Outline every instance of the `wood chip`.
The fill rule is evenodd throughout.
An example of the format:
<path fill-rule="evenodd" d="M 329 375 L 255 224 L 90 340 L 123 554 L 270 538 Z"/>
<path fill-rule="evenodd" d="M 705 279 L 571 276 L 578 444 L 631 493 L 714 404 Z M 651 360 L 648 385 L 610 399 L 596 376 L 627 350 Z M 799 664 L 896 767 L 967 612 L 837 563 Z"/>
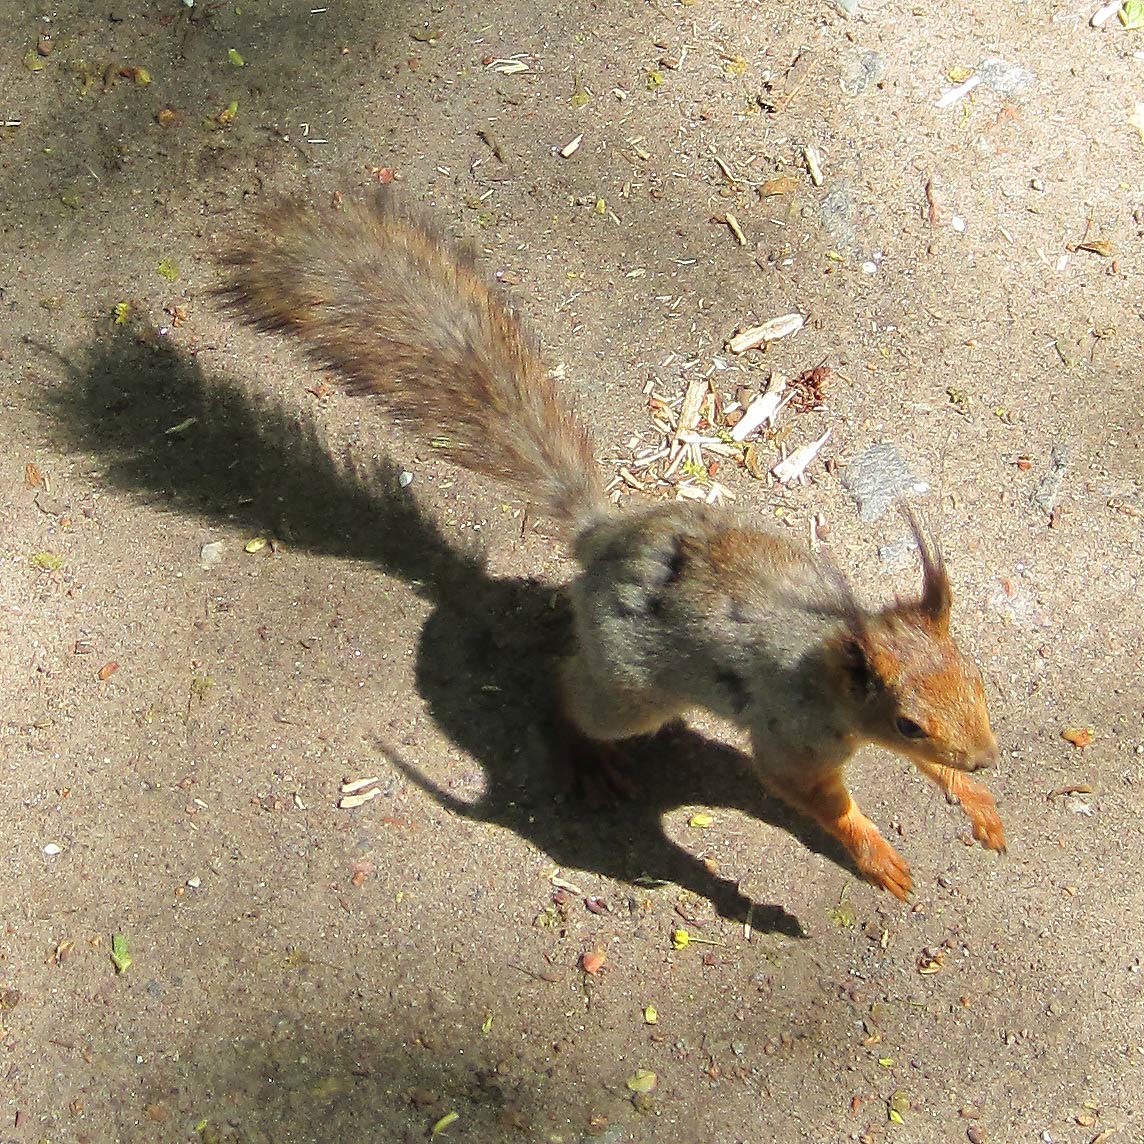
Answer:
<path fill-rule="evenodd" d="M 796 448 L 788 457 L 781 460 L 772 467 L 771 472 L 782 484 L 789 484 L 801 476 L 831 435 L 832 429 L 827 429 L 822 436 L 814 441 Z"/>
<path fill-rule="evenodd" d="M 746 409 L 742 417 L 730 431 L 731 438 L 736 441 L 743 441 L 751 434 L 768 422 L 773 424 L 776 415 L 783 404 L 787 389 L 787 380 L 779 374 L 772 375 L 770 386 L 765 393 L 755 398 Z"/>
<path fill-rule="evenodd" d="M 677 454 L 681 446 L 683 435 L 693 433 L 699 421 L 700 413 L 710 391 L 710 382 L 706 376 L 692 376 L 683 399 L 676 425 L 673 449 Z"/>
<path fill-rule="evenodd" d="M 380 795 L 381 791 L 375 787 L 360 794 L 348 795 L 340 798 L 337 805 L 342 809 L 351 809 L 359 807 L 369 802 Z"/>
<path fill-rule="evenodd" d="M 340 793 L 345 794 L 354 794 L 366 788 L 379 782 L 378 777 L 371 777 L 355 780 L 348 780 L 343 782 L 340 787 Z"/>
<path fill-rule="evenodd" d="M 821 186 L 823 182 L 823 176 L 821 168 L 821 158 L 818 152 L 815 148 L 808 146 L 804 148 L 804 158 L 808 173 L 809 173 L 813 184 L 817 187 Z"/>
<path fill-rule="evenodd" d="M 567 158 L 571 157 L 579 149 L 584 135 L 580 134 L 571 140 L 563 147 L 561 148 L 559 153 L 562 157 Z"/>
<path fill-rule="evenodd" d="M 725 216 L 726 224 L 734 235 L 740 246 L 747 246 L 747 239 L 735 215 L 728 212 Z"/>
<path fill-rule="evenodd" d="M 797 332 L 804 325 L 805 319 L 801 313 L 789 313 L 769 320 L 759 325 L 750 328 L 734 336 L 728 344 L 731 353 L 740 354 L 770 341 L 775 341 Z"/>
<path fill-rule="evenodd" d="M 973 75 L 963 83 L 944 93 L 935 105 L 938 110 L 945 110 L 959 102 L 972 92 L 981 82 L 981 75 Z"/>

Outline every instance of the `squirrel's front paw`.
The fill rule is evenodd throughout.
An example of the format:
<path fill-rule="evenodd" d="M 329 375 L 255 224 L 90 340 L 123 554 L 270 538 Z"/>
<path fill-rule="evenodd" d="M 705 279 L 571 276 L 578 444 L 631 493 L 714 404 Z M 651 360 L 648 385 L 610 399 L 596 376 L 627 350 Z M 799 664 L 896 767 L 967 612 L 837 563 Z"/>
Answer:
<path fill-rule="evenodd" d="M 1006 851 L 1005 831 L 992 796 L 983 789 L 979 788 L 971 795 L 962 795 L 961 802 L 963 809 L 972 824 L 973 837 L 987 849 L 1001 853 Z"/>
<path fill-rule="evenodd" d="M 889 892 L 904 902 L 912 889 L 912 879 L 908 864 L 881 835 L 871 830 L 861 841 L 859 851 L 854 854 L 856 864 L 865 878 L 875 885 Z"/>

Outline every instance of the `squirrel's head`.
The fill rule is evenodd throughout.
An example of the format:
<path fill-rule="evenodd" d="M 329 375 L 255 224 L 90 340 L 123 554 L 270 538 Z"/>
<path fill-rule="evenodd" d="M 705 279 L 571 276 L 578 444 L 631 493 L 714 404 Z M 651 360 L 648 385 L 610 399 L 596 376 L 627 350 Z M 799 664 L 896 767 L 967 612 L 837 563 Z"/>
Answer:
<path fill-rule="evenodd" d="M 907 515 L 921 551 L 924 585 L 919 599 L 895 604 L 869 618 L 843 641 L 842 660 L 859 708 L 862 728 L 868 738 L 907 757 L 972 772 L 992 766 L 998 759 L 998 745 L 991 730 L 981 672 L 959 649 L 950 635 L 951 588 L 939 551 L 926 543 L 914 517 Z"/>

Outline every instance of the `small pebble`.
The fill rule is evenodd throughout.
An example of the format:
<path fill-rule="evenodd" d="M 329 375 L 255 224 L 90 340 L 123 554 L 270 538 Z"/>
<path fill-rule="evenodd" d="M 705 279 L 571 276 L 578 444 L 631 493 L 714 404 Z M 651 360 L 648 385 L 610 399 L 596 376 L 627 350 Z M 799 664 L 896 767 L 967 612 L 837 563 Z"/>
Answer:
<path fill-rule="evenodd" d="M 58 845 L 54 843 L 49 843 L 44 846 L 42 851 L 45 856 L 52 857 L 59 855 L 62 851 L 62 848 Z"/>

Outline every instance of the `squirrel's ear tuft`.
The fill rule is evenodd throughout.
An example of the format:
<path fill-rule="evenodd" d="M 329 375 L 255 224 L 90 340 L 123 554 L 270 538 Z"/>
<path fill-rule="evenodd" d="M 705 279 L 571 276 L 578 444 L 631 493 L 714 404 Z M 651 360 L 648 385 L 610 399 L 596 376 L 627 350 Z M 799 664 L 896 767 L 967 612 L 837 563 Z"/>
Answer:
<path fill-rule="evenodd" d="M 860 637 L 853 635 L 843 637 L 841 645 L 841 662 L 844 673 L 853 695 L 860 697 L 868 696 L 878 689 L 880 682 L 877 672 Z"/>
<path fill-rule="evenodd" d="M 902 506 L 919 550 L 923 573 L 923 586 L 919 604 L 922 615 L 938 634 L 943 634 L 948 630 L 952 598 L 952 589 L 945 567 L 940 548 L 927 539 L 915 514 L 908 506 Z"/>

